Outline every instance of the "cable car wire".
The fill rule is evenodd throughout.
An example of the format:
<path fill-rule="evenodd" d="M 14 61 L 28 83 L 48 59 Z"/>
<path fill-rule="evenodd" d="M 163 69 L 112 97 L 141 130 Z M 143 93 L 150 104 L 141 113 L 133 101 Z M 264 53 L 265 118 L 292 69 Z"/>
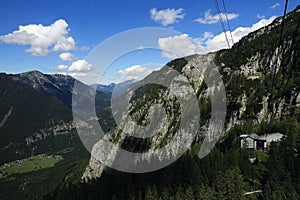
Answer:
<path fill-rule="evenodd" d="M 225 5 L 225 1 L 223 0 L 222 0 L 222 4 L 223 4 L 224 11 L 226 18 L 227 24 L 230 34 L 232 42 L 232 46 L 234 44 L 234 40 L 232 35 L 232 31 L 228 17 L 227 10 Z"/>
<path fill-rule="evenodd" d="M 228 39 L 225 27 L 222 17 L 222 13 L 221 13 L 219 5 L 217 0 L 214 0 L 215 6 L 218 13 L 219 19 L 222 26 L 223 31 L 225 36 L 228 47 L 229 48 L 230 48 L 230 44 Z"/>

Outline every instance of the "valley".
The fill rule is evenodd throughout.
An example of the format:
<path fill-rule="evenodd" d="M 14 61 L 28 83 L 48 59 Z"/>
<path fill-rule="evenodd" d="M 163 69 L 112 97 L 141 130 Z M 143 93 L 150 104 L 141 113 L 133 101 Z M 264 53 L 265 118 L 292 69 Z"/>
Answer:
<path fill-rule="evenodd" d="M 57 200 L 61 199 L 138 200 L 230 200 L 247 200 L 300 199 L 300 32 L 300 5 L 293 10 L 243 37 L 229 48 L 201 54 L 191 54 L 171 60 L 159 69 L 153 71 L 139 81 L 134 75 L 124 82 L 107 84 L 87 84 L 69 75 L 58 74 L 48 74 L 35 70 L 16 74 L 0 73 L 0 199 L 32 199 Z M 103 135 L 99 136 L 94 125 L 102 127 Z M 71 66 L 77 69 L 81 67 L 71 65 L 68 72 L 73 72 Z M 133 72 L 118 70 L 118 74 Z M 91 112 L 87 109 L 89 105 L 94 105 Z M 164 161 L 171 160 L 164 165 L 159 165 Z M 140 66 L 141 73 L 146 70 Z M 67 66 L 59 66 L 65 70 Z"/>

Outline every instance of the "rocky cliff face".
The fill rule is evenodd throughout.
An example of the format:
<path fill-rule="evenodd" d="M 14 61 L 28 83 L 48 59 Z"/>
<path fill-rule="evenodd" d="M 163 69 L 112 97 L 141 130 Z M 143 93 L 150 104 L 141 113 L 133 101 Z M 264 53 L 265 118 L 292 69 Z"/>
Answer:
<path fill-rule="evenodd" d="M 282 25 L 283 17 L 275 19 L 273 23 L 259 30 L 254 32 L 243 38 L 230 49 L 228 50 L 219 51 L 216 56 L 216 63 L 220 68 L 226 87 L 229 105 L 232 104 L 232 109 L 229 107 L 230 112 L 233 117 L 230 121 L 229 125 L 233 122 L 251 120 L 257 123 L 283 117 L 298 112 L 299 102 L 299 48 L 299 25 L 300 7 L 298 6 L 295 10 L 287 15 L 283 27 Z"/>
<path fill-rule="evenodd" d="M 196 134 L 195 141 L 204 140 L 208 129 L 211 116 L 211 95 L 221 87 L 215 84 L 209 85 L 203 81 L 206 74 L 208 63 L 213 61 L 218 68 L 225 86 L 227 110 L 224 126 L 226 131 L 238 124 L 249 123 L 258 123 L 283 118 L 288 115 L 300 114 L 300 77 L 300 62 L 299 58 L 300 40 L 298 29 L 300 14 L 300 6 L 294 11 L 286 16 L 282 43 L 280 39 L 282 18 L 278 18 L 270 25 L 250 34 L 243 38 L 230 49 L 204 55 L 196 55 L 171 61 L 167 66 L 145 78 L 141 83 L 150 79 L 158 73 L 163 77 L 168 74 L 167 68 L 171 67 L 184 75 L 194 90 L 199 102 L 200 111 L 200 126 Z M 180 86 L 175 77 L 170 85 L 169 91 L 162 87 L 150 85 L 131 92 L 132 98 L 127 108 L 130 115 L 138 125 L 148 125 L 151 114 L 151 106 L 161 104 L 166 108 L 166 116 L 156 128 L 158 134 L 146 139 L 136 139 L 130 136 L 130 125 L 125 125 L 121 128 L 116 128 L 110 131 L 105 137 L 109 138 L 119 147 L 110 151 L 106 158 L 109 164 L 113 165 L 120 149 L 136 152 L 152 152 L 147 156 L 136 158 L 136 164 L 145 160 L 150 161 L 152 156 L 160 153 L 156 150 L 168 144 L 178 129 L 181 114 L 177 100 L 170 98 L 170 90 L 184 96 L 186 91 Z M 103 156 L 101 140 L 94 145 L 90 162 L 82 178 L 86 179 L 100 177 L 105 167 L 97 158 Z M 168 155 L 157 155 L 160 159 L 169 158 L 176 154 L 176 148 L 179 143 L 175 143 Z"/>
<path fill-rule="evenodd" d="M 120 119 L 128 118 L 127 112 L 135 123 L 130 120 L 125 120 L 125 124 L 121 124 L 122 128 L 116 127 L 104 136 L 115 144 L 116 148 L 110 149 L 108 154 L 104 155 L 102 147 L 106 145 L 104 140 L 100 140 L 94 145 L 90 162 L 83 176 L 84 180 L 101 176 L 105 166 L 97 158 L 106 156 L 105 164 L 114 166 L 116 161 L 122 154 L 121 149 L 125 149 L 129 151 L 142 153 L 148 151 L 150 152 L 134 158 L 134 163 L 148 163 L 155 158 L 161 160 L 176 159 L 181 150 L 179 147 L 183 141 L 190 145 L 194 137 L 201 135 L 200 126 L 192 126 L 193 122 L 199 121 L 199 117 L 195 117 L 195 113 L 189 110 L 198 110 L 190 105 L 190 95 L 195 95 L 197 102 L 197 98 L 208 98 L 209 94 L 214 90 L 215 85 L 201 92 L 206 66 L 213 61 L 215 54 L 203 55 L 205 56 L 196 55 L 185 58 L 175 60 L 169 63 L 162 70 L 153 73 L 127 90 L 127 93 L 117 100 L 117 108 L 119 102 L 122 107 L 125 101 L 131 102 L 126 107 L 123 114 L 119 108 L 115 110 L 116 117 Z M 139 125 L 149 125 L 150 129 L 140 130 L 139 140 L 131 136 L 137 131 Z M 184 120 L 179 114 L 186 114 L 189 121 L 186 126 L 180 123 Z M 168 151 L 161 152 L 159 148 L 169 146 Z M 185 132 L 194 132 L 196 135 L 180 135 Z M 174 72 L 174 68 L 181 68 L 181 73 Z M 187 108 L 188 112 L 184 112 L 184 108 L 180 107 L 181 103 L 186 105 L 182 106 Z M 145 136 L 148 132 L 153 134 L 149 137 Z M 174 136 L 176 132 L 179 132 L 178 136 Z M 202 129 L 208 129 L 205 125 Z M 151 128 L 151 123 L 155 126 Z M 117 163 L 121 165 L 126 163 Z M 157 84 L 149 84 L 153 82 Z M 151 122 L 150 119 L 154 121 L 156 122 Z M 207 121 L 202 123 L 206 124 Z"/>

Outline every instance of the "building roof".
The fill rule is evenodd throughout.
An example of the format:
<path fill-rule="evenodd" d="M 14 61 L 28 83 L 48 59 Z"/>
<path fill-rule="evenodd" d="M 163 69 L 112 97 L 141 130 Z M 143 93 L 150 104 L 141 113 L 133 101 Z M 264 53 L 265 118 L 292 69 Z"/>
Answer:
<path fill-rule="evenodd" d="M 284 135 L 280 133 L 279 133 L 274 133 L 267 135 L 266 139 L 268 141 L 266 142 L 279 141 Z"/>
<path fill-rule="evenodd" d="M 267 141 L 267 137 L 264 135 L 262 135 L 258 137 L 258 140 L 262 140 Z"/>
<path fill-rule="evenodd" d="M 258 139 L 260 137 L 255 133 L 253 133 L 248 136 L 251 137 L 253 139 Z"/>
<path fill-rule="evenodd" d="M 245 138 L 249 137 L 253 139 L 254 140 L 258 139 L 260 137 L 255 133 L 251 133 L 253 134 L 246 134 L 240 135 L 240 138 Z"/>
<path fill-rule="evenodd" d="M 280 133 L 273 133 L 266 135 L 262 135 L 260 136 L 255 133 L 251 133 L 253 134 L 245 134 L 238 136 L 241 138 L 245 138 L 249 137 L 253 139 L 254 140 L 263 140 L 269 143 L 273 141 L 279 141 L 284 135 Z"/>

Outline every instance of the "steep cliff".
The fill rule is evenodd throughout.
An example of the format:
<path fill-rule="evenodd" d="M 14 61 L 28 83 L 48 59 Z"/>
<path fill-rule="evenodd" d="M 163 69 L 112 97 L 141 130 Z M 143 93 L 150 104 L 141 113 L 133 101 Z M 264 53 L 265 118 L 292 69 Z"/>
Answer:
<path fill-rule="evenodd" d="M 195 133 L 193 142 L 203 142 L 209 135 L 209 125 L 213 114 L 211 105 L 212 101 L 212 95 L 216 95 L 215 91 L 219 91 L 221 86 L 213 82 L 210 86 L 205 79 L 212 65 L 216 65 L 221 75 L 225 88 L 227 109 L 224 127 L 227 131 L 237 124 L 254 123 L 259 123 L 276 119 L 280 119 L 290 115 L 299 115 L 300 95 L 299 85 L 300 81 L 300 62 L 299 58 L 300 42 L 299 25 L 300 7 L 297 7 L 294 11 L 288 14 L 282 27 L 283 18 L 279 18 L 269 25 L 244 37 L 230 49 L 204 55 L 194 55 L 184 58 L 177 59 L 169 63 L 158 72 L 153 73 L 140 82 L 133 85 L 128 91 L 130 95 L 126 99 L 130 102 L 126 108 L 131 118 L 139 125 L 147 125 L 152 124 L 149 120 L 154 105 L 162 105 L 165 109 L 160 108 L 161 112 L 155 114 L 160 117 L 165 112 L 165 117 L 161 118 L 155 130 L 156 135 L 146 138 L 136 138 L 132 136 L 135 129 L 133 125 L 129 123 L 111 130 L 104 138 L 117 145 L 106 154 L 102 152 L 104 144 L 102 139 L 94 145 L 90 162 L 82 178 L 86 179 L 100 177 L 105 166 L 100 162 L 99 157 L 105 157 L 105 164 L 113 167 L 123 149 L 134 152 L 151 152 L 142 156 L 133 158 L 135 163 L 150 162 L 155 156 L 160 160 L 173 158 L 177 153 L 178 142 L 173 143 L 168 154 L 161 154 L 160 148 L 167 146 L 174 139 L 174 135 L 180 128 L 180 124 L 182 111 L 178 99 L 171 95 L 174 90 L 179 97 L 186 96 L 187 87 L 182 87 L 180 81 L 185 82 L 179 75 L 173 76 L 167 88 L 157 84 L 151 84 L 143 85 L 143 82 L 159 81 L 168 76 L 170 68 L 175 69 L 184 76 L 192 87 L 198 99 L 200 112 L 199 127 Z M 115 113 L 119 118 L 128 119 L 127 114 L 121 113 Z M 210 81 L 215 77 L 209 77 Z"/>

